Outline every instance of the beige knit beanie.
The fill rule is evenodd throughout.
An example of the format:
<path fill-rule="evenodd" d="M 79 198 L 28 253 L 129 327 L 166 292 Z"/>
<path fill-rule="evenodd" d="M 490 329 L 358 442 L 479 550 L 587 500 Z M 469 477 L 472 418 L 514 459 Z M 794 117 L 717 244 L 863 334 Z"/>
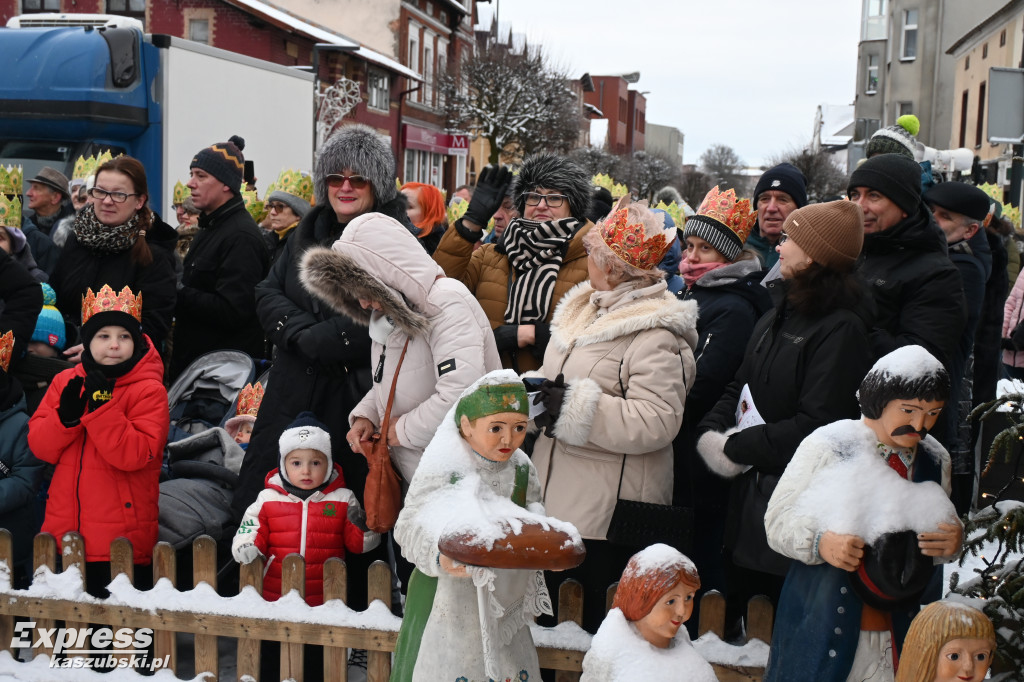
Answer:
<path fill-rule="evenodd" d="M 852 270 L 861 250 L 864 236 L 863 213 L 859 205 L 851 201 L 841 200 L 825 203 L 813 204 L 794 210 L 785 220 L 783 230 L 813 261 L 830 268 L 842 271 Z"/>

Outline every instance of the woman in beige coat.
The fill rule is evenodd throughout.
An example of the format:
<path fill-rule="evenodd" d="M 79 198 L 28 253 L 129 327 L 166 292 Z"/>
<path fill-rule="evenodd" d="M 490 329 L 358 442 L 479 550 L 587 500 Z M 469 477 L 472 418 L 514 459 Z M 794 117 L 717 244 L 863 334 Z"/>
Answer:
<path fill-rule="evenodd" d="M 672 441 L 680 427 L 687 390 L 694 381 L 697 307 L 693 301 L 678 301 L 668 290 L 658 264 L 672 242 L 663 225 L 663 217 L 638 204 L 614 212 L 585 237 L 590 279 L 567 292 L 553 315 L 551 339 L 539 375 L 546 378 L 540 390 L 546 411 L 535 419 L 544 430 L 534 447 L 533 458 L 541 481 L 544 505 L 550 515 L 574 523 L 585 540 L 588 558 L 579 569 L 554 575 L 558 583 L 570 576 L 584 583 L 584 627 L 594 633 L 604 615 L 605 589 L 618 578 L 635 548 L 613 546 L 605 539 L 617 497 L 661 504 L 671 504 L 673 481 Z"/>

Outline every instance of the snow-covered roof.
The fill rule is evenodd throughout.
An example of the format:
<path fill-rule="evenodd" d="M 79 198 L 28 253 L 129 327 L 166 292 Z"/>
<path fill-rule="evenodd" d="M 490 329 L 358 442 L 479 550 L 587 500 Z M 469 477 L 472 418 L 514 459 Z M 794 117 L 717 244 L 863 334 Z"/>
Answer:
<path fill-rule="evenodd" d="M 597 107 L 593 105 L 588 103 L 584 103 L 583 108 L 598 118 L 604 118 L 603 112 Z"/>
<path fill-rule="evenodd" d="M 828 146 L 844 146 L 852 140 L 855 121 L 854 105 L 839 105 L 821 104 L 819 108 L 821 113 L 820 144 Z"/>
<path fill-rule="evenodd" d="M 364 46 L 362 46 L 355 50 L 352 54 L 365 60 L 383 67 L 395 72 L 417 82 L 422 82 L 423 78 L 417 73 L 393 59 Z"/>
<path fill-rule="evenodd" d="M 349 47 L 354 50 L 359 47 L 358 43 L 344 36 L 331 31 L 321 26 L 313 24 L 284 10 L 259 0 L 225 0 L 229 4 L 258 15 L 270 22 L 282 27 L 290 28 L 306 35 L 320 42 Z"/>

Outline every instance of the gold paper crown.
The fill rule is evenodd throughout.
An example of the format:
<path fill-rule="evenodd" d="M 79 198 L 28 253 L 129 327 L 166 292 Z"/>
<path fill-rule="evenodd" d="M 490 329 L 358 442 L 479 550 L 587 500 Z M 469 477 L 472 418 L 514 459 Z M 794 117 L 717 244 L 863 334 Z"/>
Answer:
<path fill-rule="evenodd" d="M 18 165 L 12 166 L 6 166 L 0 165 L 0 194 L 19 195 L 23 195 L 23 173 L 22 166 Z"/>
<path fill-rule="evenodd" d="M 260 381 L 254 384 L 250 383 L 241 389 L 238 399 L 236 415 L 256 417 L 258 413 L 264 394 L 264 389 Z"/>
<path fill-rule="evenodd" d="M 15 195 L 10 199 L 6 194 L 0 193 L 0 226 L 13 227 L 20 228 L 22 223 L 22 204 L 19 198 Z"/>
<path fill-rule="evenodd" d="M 97 169 L 106 162 L 114 158 L 110 150 L 105 150 L 97 156 L 91 156 L 87 157 L 81 156 L 76 160 L 73 170 L 72 179 L 87 179 L 96 174 Z"/>
<path fill-rule="evenodd" d="M 312 199 L 314 189 L 312 177 L 307 172 L 291 169 L 285 169 L 280 174 L 274 184 L 267 188 L 267 196 L 274 191 L 282 191 L 295 196 L 299 197 L 308 202 Z"/>
<path fill-rule="evenodd" d="M 13 331 L 8 331 L 0 337 L 0 367 L 5 373 L 9 368 L 13 354 L 14 338 Z"/>
<path fill-rule="evenodd" d="M 756 212 L 752 207 L 748 199 L 738 199 L 734 190 L 730 188 L 724 192 L 720 192 L 717 184 L 706 196 L 698 209 L 697 214 L 709 217 L 723 224 L 736 234 L 741 242 L 745 242 L 750 233 L 757 218 Z"/>
<path fill-rule="evenodd" d="M 663 201 L 653 208 L 663 210 L 671 216 L 675 224 L 676 229 L 681 230 L 685 227 L 687 217 L 682 207 L 674 201 L 668 204 Z"/>
<path fill-rule="evenodd" d="M 264 201 L 260 199 L 257 192 L 246 190 L 246 183 L 243 182 L 240 188 L 240 192 L 242 196 L 246 209 L 250 214 L 256 223 L 258 224 L 266 217 L 267 213 L 265 209 Z"/>
<path fill-rule="evenodd" d="M 177 181 L 173 189 L 172 204 L 176 206 L 184 203 L 185 199 L 190 198 L 190 190 L 186 185 L 179 181 Z"/>
<path fill-rule="evenodd" d="M 616 183 L 608 174 L 602 174 L 600 173 L 592 177 L 592 183 L 597 186 L 607 189 L 611 194 L 614 201 L 628 193 L 628 189 L 626 185 L 620 183 Z"/>
<path fill-rule="evenodd" d="M 619 258 L 630 265 L 643 270 L 651 270 L 657 267 L 671 246 L 671 242 L 660 232 L 645 239 L 645 229 L 642 223 L 628 223 L 628 209 L 620 209 L 608 217 L 601 225 L 601 235 L 605 243 Z"/>
<path fill-rule="evenodd" d="M 135 295 L 127 285 L 117 295 L 109 285 L 104 285 L 97 294 L 88 288 L 83 298 L 82 311 L 82 322 L 83 326 L 93 315 L 102 312 L 123 312 L 131 316 L 137 321 L 141 323 L 142 300 L 142 294 Z"/>

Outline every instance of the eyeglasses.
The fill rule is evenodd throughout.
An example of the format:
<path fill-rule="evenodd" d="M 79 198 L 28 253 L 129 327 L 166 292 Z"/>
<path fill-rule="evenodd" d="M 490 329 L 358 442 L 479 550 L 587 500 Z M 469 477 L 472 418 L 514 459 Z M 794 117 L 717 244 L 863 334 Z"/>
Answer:
<path fill-rule="evenodd" d="M 101 202 L 109 197 L 114 203 L 125 203 L 129 197 L 140 196 L 135 193 L 113 192 L 107 191 L 97 187 L 94 187 L 89 190 L 89 195 L 94 199 Z"/>
<path fill-rule="evenodd" d="M 360 175 L 353 175 L 349 176 L 338 174 L 331 174 L 326 176 L 325 180 L 328 187 L 335 189 L 343 187 L 347 180 L 352 188 L 359 190 L 366 188 L 371 183 L 368 179 Z"/>
<path fill-rule="evenodd" d="M 780 245 L 784 243 L 789 239 L 789 235 L 787 233 L 783 232 L 780 235 L 777 243 Z"/>
<path fill-rule="evenodd" d="M 288 206 L 282 202 L 269 202 L 265 204 L 265 206 L 268 212 L 273 211 L 283 211 Z"/>
<path fill-rule="evenodd" d="M 549 208 L 559 208 L 569 196 L 560 194 L 542 194 L 527 192 L 524 195 L 526 205 L 533 206 L 539 205 L 542 199 L 543 199 Z"/>

